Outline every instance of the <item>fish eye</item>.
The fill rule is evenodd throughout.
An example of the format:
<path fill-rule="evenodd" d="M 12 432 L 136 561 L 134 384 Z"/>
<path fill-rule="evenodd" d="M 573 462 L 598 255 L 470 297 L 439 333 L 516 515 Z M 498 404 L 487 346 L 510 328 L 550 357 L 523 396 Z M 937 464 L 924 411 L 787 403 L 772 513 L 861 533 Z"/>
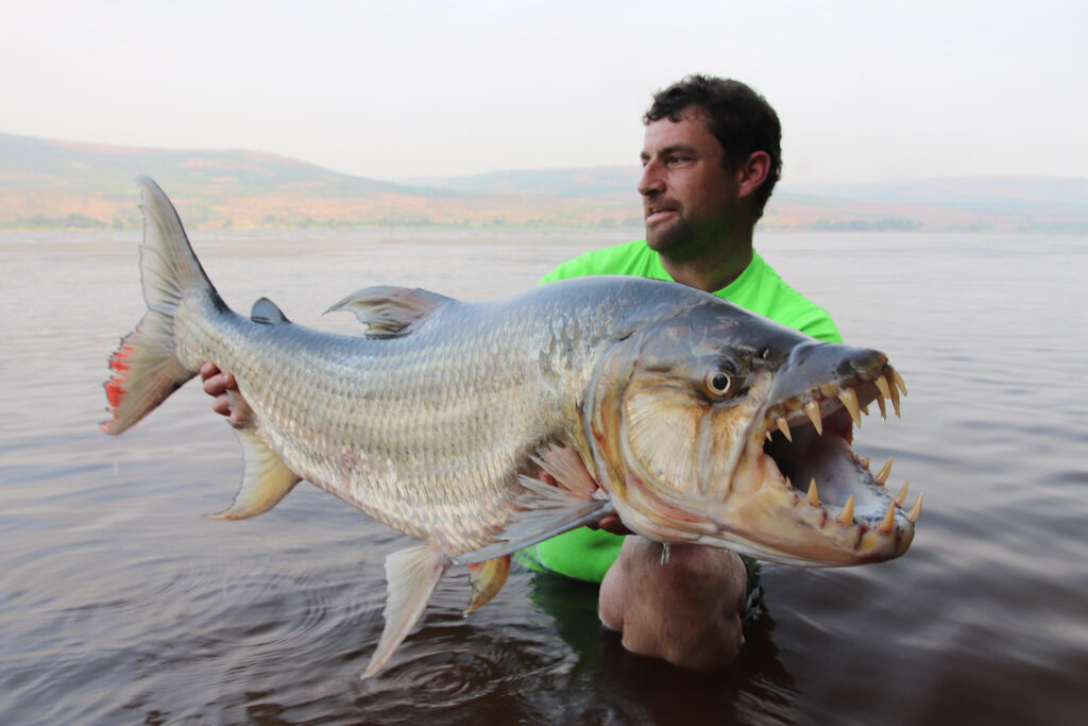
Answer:
<path fill-rule="evenodd" d="M 704 387 L 708 395 L 714 398 L 723 398 L 731 393 L 731 388 L 733 384 L 733 377 L 727 372 L 719 368 L 714 368 L 707 373 L 704 380 Z"/>

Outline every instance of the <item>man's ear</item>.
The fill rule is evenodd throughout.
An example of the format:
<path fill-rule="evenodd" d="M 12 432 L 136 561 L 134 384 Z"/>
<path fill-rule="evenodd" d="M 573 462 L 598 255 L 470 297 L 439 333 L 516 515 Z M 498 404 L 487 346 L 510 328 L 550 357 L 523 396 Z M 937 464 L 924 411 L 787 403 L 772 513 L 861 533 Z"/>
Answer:
<path fill-rule="evenodd" d="M 741 198 L 749 196 L 755 192 L 762 184 L 770 172 L 771 162 L 768 152 L 763 151 L 755 151 L 739 167 L 737 171 L 738 179 L 738 193 Z"/>

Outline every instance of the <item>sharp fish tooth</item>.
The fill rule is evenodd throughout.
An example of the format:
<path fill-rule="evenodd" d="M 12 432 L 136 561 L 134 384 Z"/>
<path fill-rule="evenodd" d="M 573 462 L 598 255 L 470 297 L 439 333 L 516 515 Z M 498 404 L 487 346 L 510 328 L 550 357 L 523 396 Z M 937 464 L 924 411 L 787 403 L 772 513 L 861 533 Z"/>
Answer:
<path fill-rule="evenodd" d="M 880 410 L 882 420 L 887 420 L 887 415 L 886 405 L 883 398 L 878 396 L 876 399 Z"/>
<path fill-rule="evenodd" d="M 913 523 L 916 522 L 922 509 L 922 504 L 923 494 L 920 494 L 912 510 L 906 515 L 907 519 Z"/>
<path fill-rule="evenodd" d="M 891 388 L 891 398 L 894 410 L 897 418 L 901 418 L 900 407 L 900 403 L 899 392 L 897 388 Z"/>
<path fill-rule="evenodd" d="M 875 384 L 884 398 L 890 398 L 891 394 L 888 383 L 884 376 L 879 376 L 874 381 Z"/>
<path fill-rule="evenodd" d="M 789 426 L 785 418 L 779 416 L 776 420 L 776 425 L 780 432 L 784 435 L 786 439 L 792 443 L 792 438 Z"/>
<path fill-rule="evenodd" d="M 860 462 L 864 468 L 868 469 L 870 465 L 870 461 L 871 461 L 869 456 L 866 456 Z"/>
<path fill-rule="evenodd" d="M 874 475 L 874 479 L 879 482 L 882 486 L 886 484 L 889 475 L 894 461 L 894 457 L 889 457 L 889 459 L 878 473 Z"/>
<path fill-rule="evenodd" d="M 897 496 L 895 497 L 894 501 L 897 506 L 902 506 L 906 499 L 909 488 L 909 480 L 905 482 L 903 487 Z"/>
<path fill-rule="evenodd" d="M 844 506 L 842 512 L 838 518 L 838 521 L 846 525 L 852 525 L 854 522 L 854 497 L 851 495 Z"/>
<path fill-rule="evenodd" d="M 769 430 L 765 432 L 765 437 L 767 441 L 772 441 L 772 436 Z"/>
<path fill-rule="evenodd" d="M 850 414 L 855 426 L 860 428 L 861 424 L 861 419 L 857 396 L 854 390 L 847 389 L 839 392 L 838 397 Z"/>
<path fill-rule="evenodd" d="M 892 368 L 889 368 L 894 384 L 901 390 L 904 397 L 908 395 L 904 380 L 898 372 Z"/>
<path fill-rule="evenodd" d="M 814 506 L 819 506 L 818 491 L 814 477 L 811 481 L 807 494 L 807 501 Z"/>
<path fill-rule="evenodd" d="M 823 431 L 819 405 L 816 401 L 810 401 L 803 406 L 804 411 L 808 416 L 812 422 L 818 434 L 821 435 Z"/>
<path fill-rule="evenodd" d="M 889 506 L 888 510 L 882 522 L 878 527 L 879 531 L 885 534 L 890 534 L 894 528 L 896 506 L 893 501 Z"/>
<path fill-rule="evenodd" d="M 867 404 L 866 406 L 861 408 L 861 413 L 865 415 L 865 416 L 869 416 L 869 408 Z"/>

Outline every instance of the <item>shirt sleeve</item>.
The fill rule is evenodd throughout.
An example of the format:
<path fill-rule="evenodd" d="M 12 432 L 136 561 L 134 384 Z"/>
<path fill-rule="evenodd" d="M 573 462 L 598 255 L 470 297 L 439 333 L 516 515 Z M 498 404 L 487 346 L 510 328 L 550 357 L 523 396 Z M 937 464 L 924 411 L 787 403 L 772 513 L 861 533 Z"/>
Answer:
<path fill-rule="evenodd" d="M 813 306 L 811 310 L 800 320 L 794 326 L 797 330 L 818 340 L 831 343 L 843 343 L 839 329 L 830 315 L 822 308 Z"/>
<path fill-rule="evenodd" d="M 543 277 L 538 284 L 543 284 L 571 278 L 585 276 L 592 273 L 587 270 L 587 265 L 581 256 L 562 263 L 555 268 Z"/>
<path fill-rule="evenodd" d="M 544 284 L 564 279 L 564 277 L 561 273 L 562 265 L 551 271 L 541 278 L 538 284 Z"/>

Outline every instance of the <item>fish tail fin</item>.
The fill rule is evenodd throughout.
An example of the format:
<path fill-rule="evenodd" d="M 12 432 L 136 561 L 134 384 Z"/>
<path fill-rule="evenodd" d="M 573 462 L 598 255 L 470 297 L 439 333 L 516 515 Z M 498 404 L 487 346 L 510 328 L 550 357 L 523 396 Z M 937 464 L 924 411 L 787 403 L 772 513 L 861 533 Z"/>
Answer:
<path fill-rule="evenodd" d="M 99 426 L 107 434 L 118 435 L 139 421 L 198 372 L 185 367 L 175 353 L 174 316 L 185 295 L 195 290 L 207 294 L 219 308 L 225 307 L 193 252 L 176 211 L 163 191 L 149 178 L 141 177 L 137 179 L 141 187 L 144 235 L 140 250 L 141 280 L 147 311 L 133 332 L 125 336 L 109 360 L 111 376 L 104 385 L 107 394 L 109 418 Z"/>

